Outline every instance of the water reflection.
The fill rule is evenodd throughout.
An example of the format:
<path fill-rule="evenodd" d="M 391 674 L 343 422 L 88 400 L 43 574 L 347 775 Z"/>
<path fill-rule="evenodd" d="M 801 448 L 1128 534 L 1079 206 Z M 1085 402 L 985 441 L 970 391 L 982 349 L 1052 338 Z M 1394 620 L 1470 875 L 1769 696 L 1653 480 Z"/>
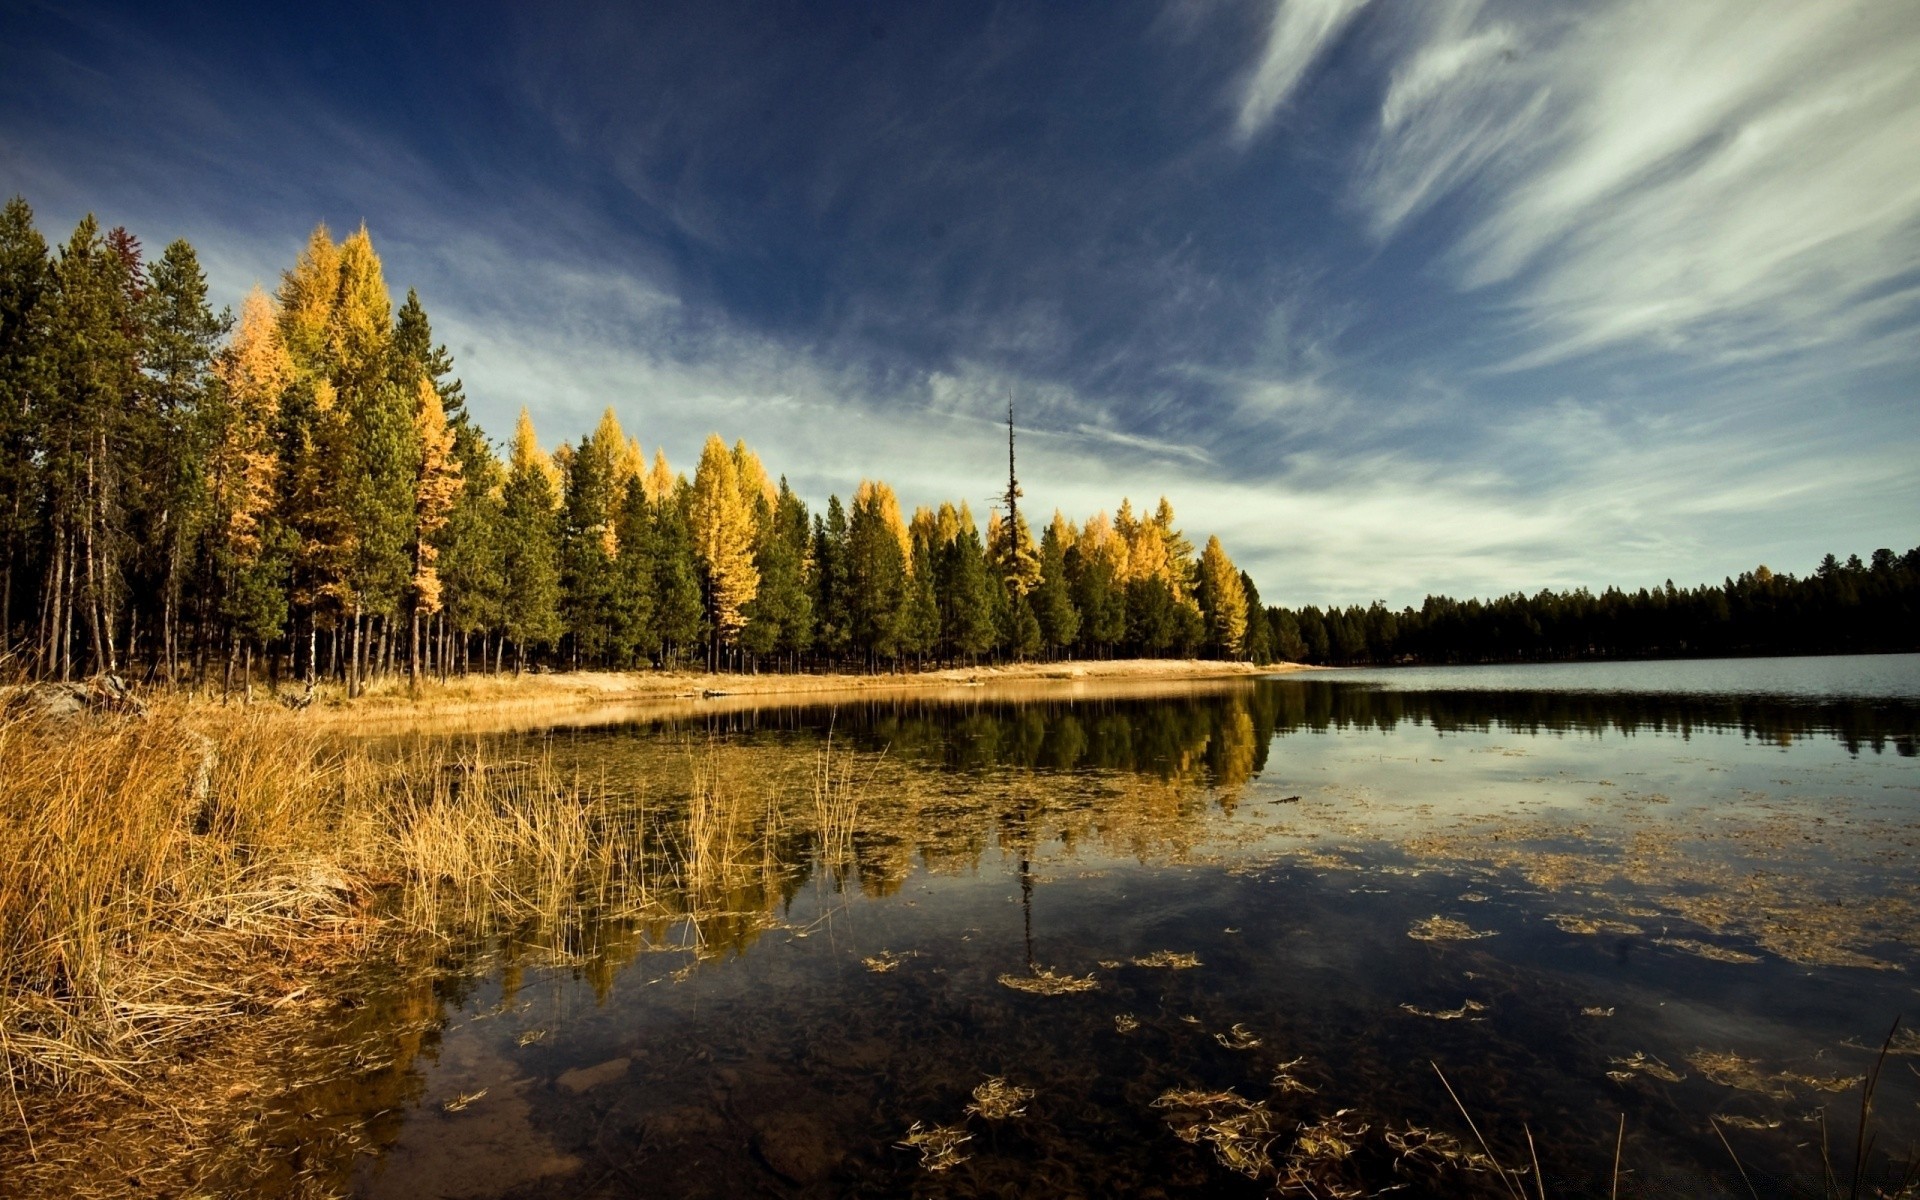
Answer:
<path fill-rule="evenodd" d="M 1615 734 L 1730 732 L 1773 745 L 1829 736 L 1851 752 L 1920 754 L 1920 700 L 1564 690 L 1398 690 L 1362 681 L 1285 678 L 1212 684 L 1169 699 L 931 699 L 906 695 L 827 705 L 788 704 L 647 723 L 629 728 L 693 729 L 718 736 L 834 729 L 865 749 L 886 748 L 959 771 L 1007 767 L 1060 771 L 1115 770 L 1177 778 L 1203 768 L 1220 786 L 1233 787 L 1259 773 L 1275 735 L 1364 731 L 1389 733 L 1406 724 L 1448 732 Z"/>
<path fill-rule="evenodd" d="M 1744 1195 L 1706 1116 L 1722 1119 L 1763 1191 L 1814 1195 L 1806 1116 L 1826 1112 L 1837 1140 L 1868 1045 L 1909 998 L 1920 955 L 1920 799 L 1908 767 L 1917 725 L 1910 702 L 1484 691 L 1392 692 L 1328 679 L 1223 684 L 1156 699 L 875 700 L 457 741 L 467 761 L 529 763 L 582 799 L 590 832 L 559 896 L 497 909 L 463 903 L 437 916 L 429 952 L 368 986 L 346 1034 L 363 1069 L 312 1087 L 291 1110 L 326 1112 L 332 1141 L 292 1124 L 279 1144 L 304 1148 L 306 1177 L 369 1195 L 446 1194 L 1011 1194 L 1035 1190 L 1262 1195 L 1290 1180 L 1328 1195 L 1408 1184 L 1424 1194 L 1505 1194 L 1472 1153 L 1431 1059 L 1472 1104 L 1501 1162 L 1523 1165 L 1531 1129 L 1554 1195 L 1600 1194 L 1618 1117 L 1627 1117 L 1634 1186 Z M 1017 1120 L 968 1115 L 969 1096 L 994 1078 L 1035 1093 Z M 1903 1077 L 1881 1095 L 1889 1138 L 1911 1132 L 1915 1087 Z"/>

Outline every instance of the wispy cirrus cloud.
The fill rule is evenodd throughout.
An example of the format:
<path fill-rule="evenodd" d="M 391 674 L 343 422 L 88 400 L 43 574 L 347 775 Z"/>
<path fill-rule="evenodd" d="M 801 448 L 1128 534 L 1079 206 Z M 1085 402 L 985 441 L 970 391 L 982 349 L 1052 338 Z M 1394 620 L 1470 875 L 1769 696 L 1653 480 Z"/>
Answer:
<path fill-rule="evenodd" d="M 1396 66 L 1354 191 L 1377 238 L 1391 238 L 1448 196 L 1461 198 L 1463 230 L 1446 258 L 1460 287 L 1503 290 L 1534 341 L 1510 366 L 1537 366 L 1605 347 L 1649 344 L 1719 358 L 1881 337 L 1891 325 L 1910 332 L 1920 307 L 1913 276 L 1920 268 L 1920 20 L 1904 0 L 1846 0 L 1818 5 L 1779 0 L 1695 0 L 1685 4 L 1613 3 L 1571 22 L 1552 12 L 1456 3 L 1429 15 Z"/>
<path fill-rule="evenodd" d="M 1240 84 L 1236 131 L 1243 141 L 1257 134 L 1287 101 L 1317 61 L 1366 4 L 1368 0 L 1275 0 L 1264 49 L 1255 67 Z"/>

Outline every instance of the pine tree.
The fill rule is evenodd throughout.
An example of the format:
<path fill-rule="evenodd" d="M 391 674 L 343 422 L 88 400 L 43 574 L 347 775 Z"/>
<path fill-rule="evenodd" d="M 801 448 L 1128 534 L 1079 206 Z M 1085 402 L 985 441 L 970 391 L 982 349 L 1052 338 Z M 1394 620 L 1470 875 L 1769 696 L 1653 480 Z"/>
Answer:
<path fill-rule="evenodd" d="M 576 657 L 592 662 L 604 659 L 615 648 L 616 561 L 620 550 L 616 525 L 623 492 L 621 478 L 628 451 L 627 441 L 611 408 L 606 409 L 596 430 L 583 440 L 568 460 L 564 473 L 561 533 L 562 614 Z"/>
<path fill-rule="evenodd" d="M 1079 635 L 1081 620 L 1072 598 L 1067 568 L 1067 549 L 1073 541 L 1073 530 L 1062 514 L 1056 511 L 1053 520 L 1042 535 L 1039 558 L 1041 576 L 1039 585 L 1029 596 L 1041 633 L 1042 644 L 1049 654 L 1058 654 L 1073 647 Z"/>
<path fill-rule="evenodd" d="M 783 478 L 776 494 L 771 520 L 756 552 L 755 562 L 761 581 L 754 600 L 747 607 L 747 623 L 741 641 L 751 654 L 798 653 L 811 646 L 813 605 L 806 573 L 808 523 L 805 508 Z"/>
<path fill-rule="evenodd" d="M 998 637 L 995 618 L 995 594 L 1001 592 L 988 570 L 978 531 L 970 521 L 965 521 L 948 547 L 948 563 L 945 573 L 948 584 L 943 622 L 945 638 L 955 653 L 971 660 L 991 651 Z"/>
<path fill-rule="evenodd" d="M 848 549 L 849 529 L 845 511 L 837 495 L 831 495 L 825 518 L 816 518 L 813 538 L 815 613 L 815 640 L 819 648 L 835 659 L 847 652 L 853 644 Z"/>
<path fill-rule="evenodd" d="M 867 653 L 870 666 L 877 659 L 894 659 L 901 653 L 907 604 L 907 579 L 911 548 L 895 495 L 887 484 L 867 479 L 857 489 L 849 519 L 848 548 L 848 582 L 853 643 Z"/>
<path fill-rule="evenodd" d="M 680 661 L 707 637 L 703 621 L 705 608 L 701 592 L 698 558 L 687 515 L 692 501 L 692 487 L 681 477 L 655 508 L 655 629 L 664 665 L 671 665 Z"/>
<path fill-rule="evenodd" d="M 463 386 L 459 379 L 452 377 L 452 358 L 445 345 L 435 345 L 429 319 L 415 291 L 410 288 L 405 301 L 395 316 L 392 345 L 395 358 L 427 379 L 438 395 L 446 421 L 451 428 L 459 429 L 468 425 Z"/>
<path fill-rule="evenodd" d="M 909 569 L 908 590 L 902 628 L 902 651 L 923 659 L 937 648 L 941 639 L 942 627 L 940 611 L 935 586 L 934 554 L 926 530 L 911 533 L 912 556 Z"/>
<path fill-rule="evenodd" d="M 183 591 L 194 547 L 209 516 L 206 471 L 211 431 L 207 395 L 216 348 L 232 322 L 225 314 L 216 315 L 209 306 L 207 284 L 191 245 L 176 239 L 150 268 L 141 306 L 141 356 L 144 369 L 127 452 L 134 465 L 130 503 L 135 538 L 144 551 L 139 570 L 142 593 L 159 598 L 160 657 L 169 680 L 177 676 Z"/>
<path fill-rule="evenodd" d="M 55 286 L 47 339 L 48 388 L 41 423 L 41 464 L 51 536 L 39 643 L 42 671 L 68 679 L 85 660 L 75 660 L 75 635 L 84 630 L 94 669 L 114 671 L 118 663 L 114 640 L 126 584 L 120 573 L 125 537 L 122 479 L 128 400 L 137 388 L 138 285 L 141 276 L 137 243 L 117 230 L 104 237 L 90 214 L 78 226 L 54 265 Z"/>
<path fill-rule="evenodd" d="M 657 550 L 653 506 L 648 503 L 643 471 L 624 471 L 625 480 L 615 526 L 618 554 L 613 566 L 612 602 L 609 625 L 610 652 L 617 665 L 630 665 L 643 656 L 651 656 L 658 646 L 655 616 L 655 581 Z"/>
<path fill-rule="evenodd" d="M 53 270 L 45 240 L 34 227 L 32 209 L 17 195 L 0 210 L 0 654 L 16 644 L 16 619 L 31 611 L 32 601 L 25 587 L 39 549 L 35 516 L 41 505 L 41 480 L 36 465 L 40 442 L 39 431 L 48 399 L 48 328 L 52 306 Z"/>
<path fill-rule="evenodd" d="M 504 625 L 507 599 L 504 560 L 504 492 L 507 473 L 483 435 L 470 423 L 452 425 L 454 452 L 459 461 L 461 485 L 442 535 L 439 564 L 448 622 L 464 643 Z"/>
<path fill-rule="evenodd" d="M 1240 577 L 1245 606 L 1246 636 L 1243 645 L 1243 657 L 1257 665 L 1266 665 L 1275 661 L 1273 628 L 1254 582 L 1249 574 L 1242 570 Z"/>
<path fill-rule="evenodd" d="M 1069 573 L 1073 602 L 1080 616 L 1080 645 L 1089 654 L 1105 654 L 1127 637 L 1124 568 L 1127 547 L 1103 513 L 1087 521 L 1069 556 Z"/>
<path fill-rule="evenodd" d="M 529 650 L 554 643 L 562 634 L 555 510 L 557 505 L 550 465 L 538 444 L 530 415 L 522 408 L 513 442 L 502 517 L 506 635 L 516 643 L 516 669 L 524 665 Z"/>
<path fill-rule="evenodd" d="M 1001 641 L 1008 654 L 1018 662 L 1032 657 L 1041 650 L 1043 637 L 1041 628 L 1028 597 L 1020 594 L 1008 584 L 1005 593 L 1004 614 L 1005 628 Z"/>

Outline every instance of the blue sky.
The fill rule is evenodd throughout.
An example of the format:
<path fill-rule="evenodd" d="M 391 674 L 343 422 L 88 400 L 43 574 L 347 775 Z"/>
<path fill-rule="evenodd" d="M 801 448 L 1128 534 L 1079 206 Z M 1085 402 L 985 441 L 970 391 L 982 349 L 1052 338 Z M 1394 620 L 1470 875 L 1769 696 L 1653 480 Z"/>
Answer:
<path fill-rule="evenodd" d="M 396 291 L 417 287 L 487 428 L 502 435 L 525 404 L 549 441 L 579 435 L 611 404 L 629 431 L 685 468 L 710 430 L 747 438 L 812 501 L 882 476 L 912 505 L 954 496 L 984 508 L 1005 466 L 998 422 L 1010 389 L 1021 408 L 1028 501 L 1076 515 L 1169 495 L 1190 535 L 1218 532 L 1271 602 L 1417 602 L 1424 593 L 1715 579 L 1760 564 L 1803 573 L 1823 554 L 1920 543 L 1920 11 L 1910 0 L 1523 4 L 1341 0 L 1060 4 L 704 3 L 240 7 L 10 3 L 0 15 L 0 192 L 25 194 L 55 241 L 87 210 L 157 246 L 180 235 L 196 244 L 222 303 L 277 280 L 316 221 L 371 228 Z"/>

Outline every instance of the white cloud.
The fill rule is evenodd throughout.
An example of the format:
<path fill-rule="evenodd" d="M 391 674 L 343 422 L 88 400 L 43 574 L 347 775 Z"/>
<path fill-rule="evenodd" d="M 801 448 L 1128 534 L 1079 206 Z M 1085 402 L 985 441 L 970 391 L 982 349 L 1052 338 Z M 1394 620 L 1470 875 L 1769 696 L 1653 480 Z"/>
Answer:
<path fill-rule="evenodd" d="M 1623 1 L 1588 19 L 1561 26 L 1539 17 L 1525 30 L 1457 6 L 1425 30 L 1388 88 L 1377 135 L 1357 180 L 1357 194 L 1377 235 L 1387 237 L 1450 191 L 1466 190 L 1474 212 L 1451 260 L 1464 287 L 1507 286 L 1538 347 L 1520 365 L 1535 365 L 1604 346 L 1634 342 L 1685 347 L 1716 357 L 1834 342 L 1914 319 L 1914 295 L 1888 297 L 1920 264 L 1920 21 L 1908 0 L 1695 0 L 1682 4 Z"/>
<path fill-rule="evenodd" d="M 1262 129 L 1298 86 L 1310 68 L 1365 4 L 1367 0 L 1277 0 L 1261 60 L 1242 85 L 1236 129 L 1241 139 L 1248 139 Z"/>

